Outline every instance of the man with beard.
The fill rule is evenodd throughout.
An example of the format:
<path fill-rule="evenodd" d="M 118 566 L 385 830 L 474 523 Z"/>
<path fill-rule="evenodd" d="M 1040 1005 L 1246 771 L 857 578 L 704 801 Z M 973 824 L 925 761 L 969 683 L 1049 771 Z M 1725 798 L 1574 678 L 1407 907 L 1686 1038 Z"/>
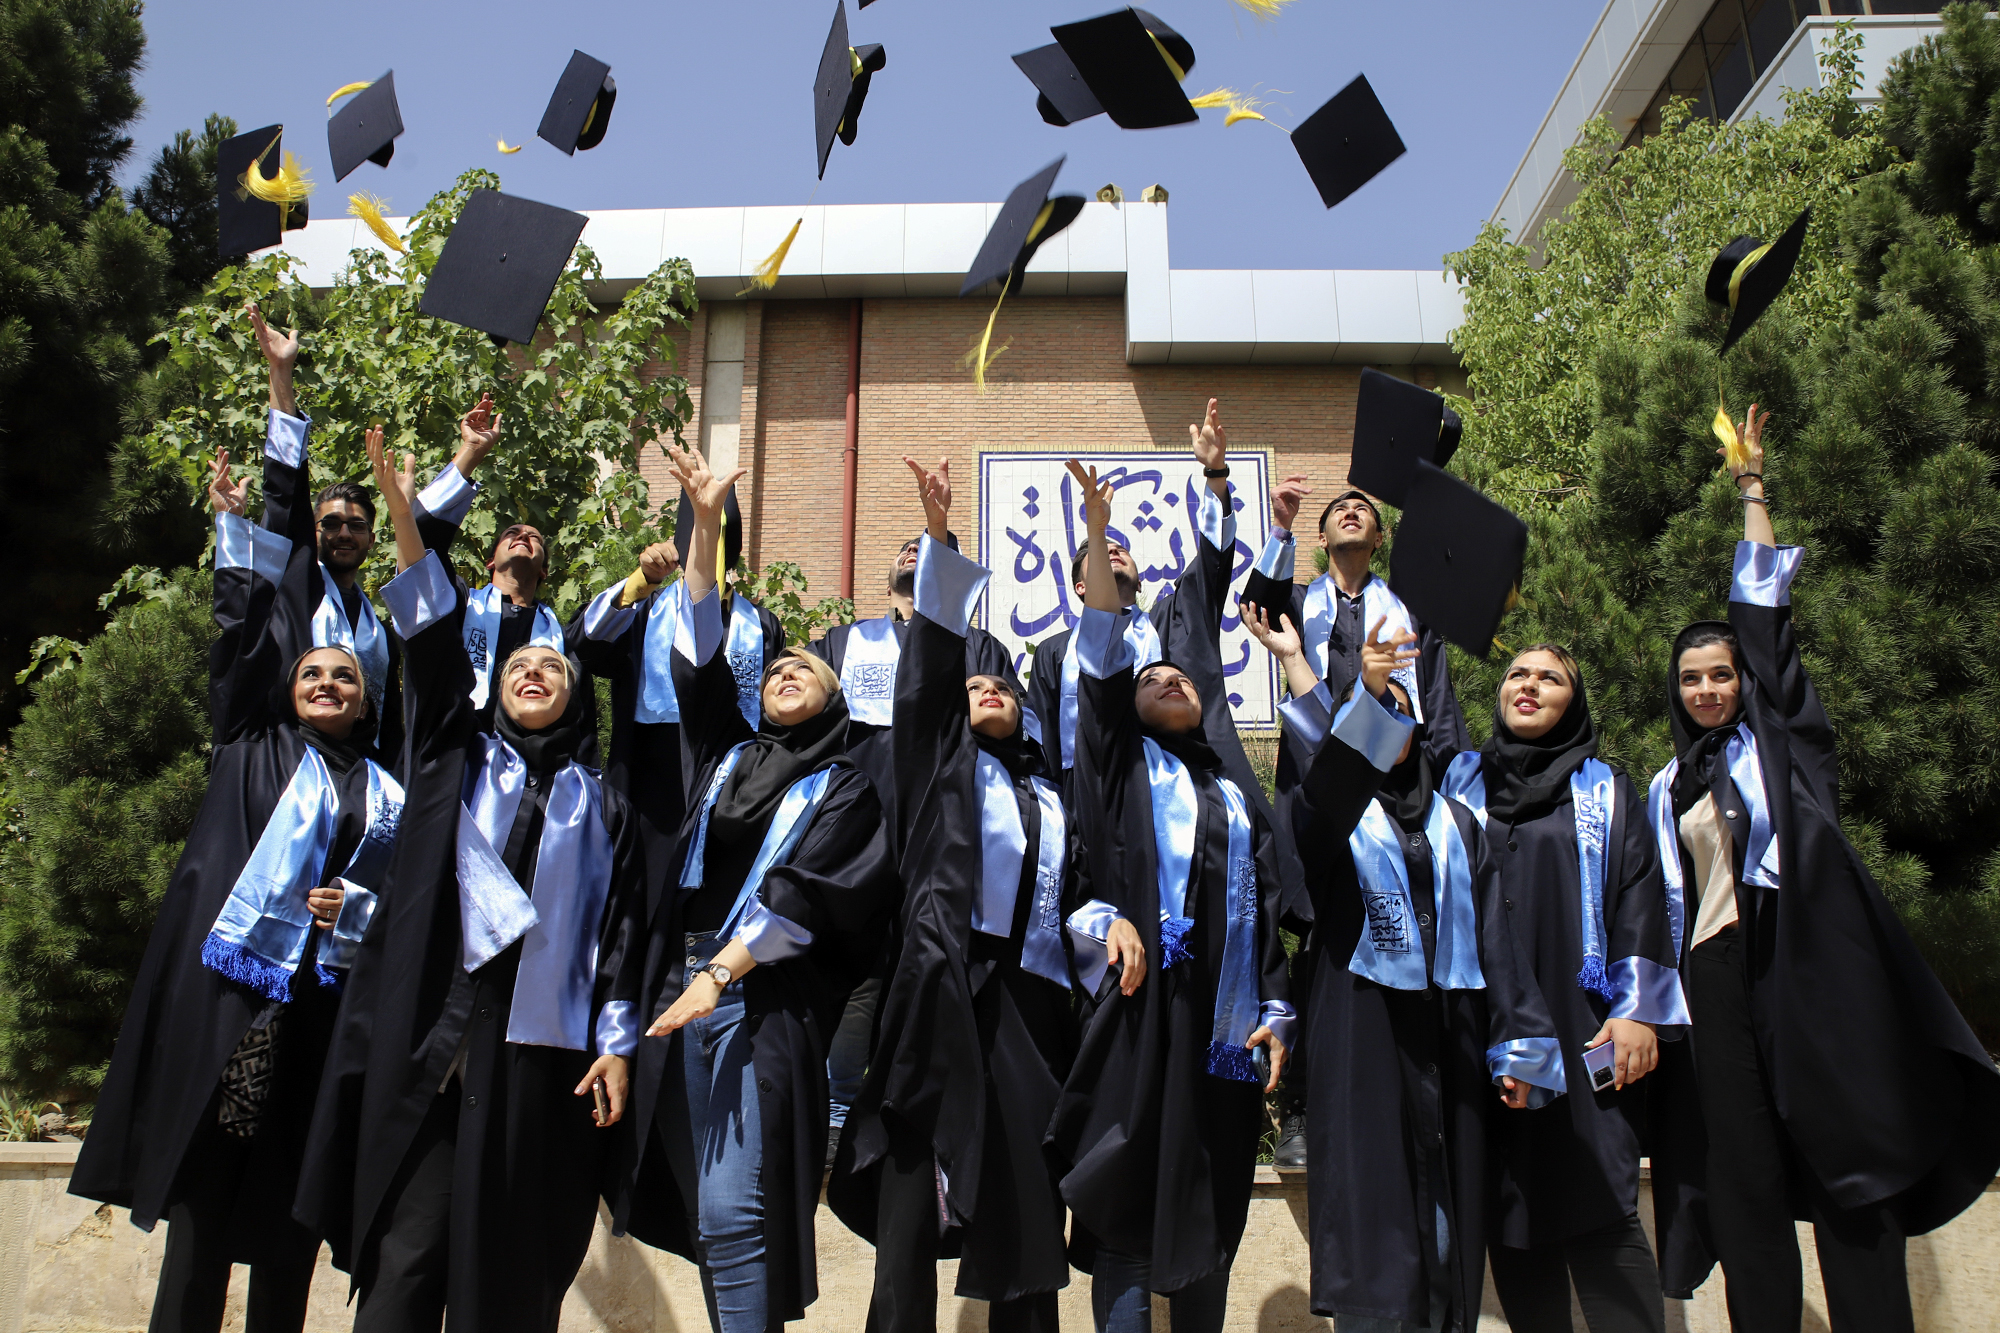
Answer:
<path fill-rule="evenodd" d="M 375 501 L 366 488 L 353 482 L 335 482 L 310 496 L 311 531 L 302 520 L 307 512 L 311 473 L 306 449 L 311 420 L 300 415 L 293 380 L 301 345 L 297 330 L 281 334 L 266 324 L 256 304 L 245 305 L 258 346 L 269 366 L 269 421 L 264 464 L 265 505 L 259 526 L 295 542 L 317 542 L 318 572 L 309 589 L 313 646 L 346 648 L 359 661 L 379 726 L 369 755 L 393 770 L 400 765 L 403 729 L 400 652 L 395 635 L 388 634 L 360 583 L 360 570 L 375 545 Z"/>

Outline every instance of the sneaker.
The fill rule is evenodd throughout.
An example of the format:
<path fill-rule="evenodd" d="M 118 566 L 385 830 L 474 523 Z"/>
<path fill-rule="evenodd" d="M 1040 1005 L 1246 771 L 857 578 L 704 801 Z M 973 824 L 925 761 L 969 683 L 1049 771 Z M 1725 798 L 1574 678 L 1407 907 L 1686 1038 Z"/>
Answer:
<path fill-rule="evenodd" d="M 1283 1116 L 1279 1137 L 1273 1156 L 1273 1166 L 1279 1173 L 1303 1173 L 1307 1168 L 1306 1119 L 1302 1113 Z"/>

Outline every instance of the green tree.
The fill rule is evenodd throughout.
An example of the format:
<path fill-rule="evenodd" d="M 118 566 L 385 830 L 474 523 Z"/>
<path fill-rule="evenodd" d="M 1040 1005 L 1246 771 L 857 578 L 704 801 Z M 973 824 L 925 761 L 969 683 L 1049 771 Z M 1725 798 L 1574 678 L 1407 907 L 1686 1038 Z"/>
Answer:
<path fill-rule="evenodd" d="M 199 294 L 226 264 L 218 252 L 217 162 L 220 145 L 238 132 L 237 122 L 228 116 L 210 115 L 200 133 L 182 129 L 157 155 L 143 181 L 132 192 L 132 204 L 165 232 L 171 264 L 168 275 L 168 299 L 172 308 Z"/>
<path fill-rule="evenodd" d="M 2000 370 L 2000 217 L 1985 220 L 1984 177 L 1963 164 L 2000 161 L 2000 118 L 1986 118 L 2000 79 L 2000 43 L 1979 4 L 1947 8 L 1945 33 L 1898 59 L 1884 87 L 1877 128 L 1893 159 L 1817 213 L 1800 279 L 1727 357 L 1716 357 L 1727 314 L 1700 294 L 1712 246 L 1691 256 L 1650 326 L 1603 333 L 1567 349 L 1576 366 L 1545 397 L 1579 401 L 1586 432 L 1570 464 L 1568 499 L 1530 510 L 1531 545 L 1520 605 L 1504 620 L 1499 639 L 1513 649 L 1541 639 L 1568 645 L 1584 665 L 1605 754 L 1643 781 L 1671 756 L 1666 687 L 1670 639 L 1689 619 L 1722 617 L 1743 510 L 1720 467 L 1710 426 L 1719 388 L 1738 415 L 1753 400 L 1773 411 L 1765 471 L 1778 537 L 1808 550 L 1793 602 L 1801 648 L 1840 741 L 1844 827 L 1954 996 L 1989 1042 L 2000 1038 L 2000 639 L 2000 493 L 1993 485 Z M 1469 722 L 1484 734 L 1503 653 L 1454 663 Z M 1498 431 L 1486 434 L 1475 462 L 1501 475 L 1517 464 Z M 1751 222 L 1714 228 L 1715 246 L 1740 230 L 1775 234 L 1790 202 Z M 1578 209 L 1596 215 L 1595 192 L 1619 187 L 1603 176 L 1586 183 Z M 1574 232 L 1550 228 L 1551 265 Z M 1755 167 L 1754 161 L 1711 163 L 1724 176 Z M 1817 179 L 1818 167 L 1794 163 L 1792 177 Z M 1829 156 L 1847 162 L 1852 144 L 1827 145 Z"/>

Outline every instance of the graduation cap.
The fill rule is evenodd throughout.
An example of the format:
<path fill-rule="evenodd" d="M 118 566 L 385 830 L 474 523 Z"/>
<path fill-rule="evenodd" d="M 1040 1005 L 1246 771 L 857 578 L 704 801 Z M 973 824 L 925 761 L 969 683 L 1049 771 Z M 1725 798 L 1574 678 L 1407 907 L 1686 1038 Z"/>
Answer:
<path fill-rule="evenodd" d="M 486 332 L 499 339 L 529 344 L 587 219 L 581 214 L 489 189 L 476 189 L 470 196 L 431 273 L 419 306 L 422 313 Z"/>
<path fill-rule="evenodd" d="M 597 147 L 605 135 L 617 93 L 615 82 L 610 76 L 610 66 L 575 49 L 550 99 L 536 134 L 566 154 Z"/>
<path fill-rule="evenodd" d="M 722 571 L 735 569 L 740 561 L 743 533 L 743 525 L 734 484 L 726 492 L 722 516 Z M 696 527 L 696 517 L 689 497 L 683 492 L 676 515 L 674 539 L 682 568 L 690 568 L 689 546 Z M 721 582 L 721 570 L 717 580 Z"/>
<path fill-rule="evenodd" d="M 836 10 L 815 79 L 815 140 L 818 156 L 818 174 L 822 178 L 835 136 L 851 147 L 858 132 L 858 118 L 869 88 L 872 74 L 886 66 L 886 53 L 879 43 L 856 48 L 850 45 L 843 0 L 836 0 Z"/>
<path fill-rule="evenodd" d="M 1389 585 L 1420 621 L 1476 657 L 1485 657 L 1519 580 L 1528 533 L 1520 518 L 1463 481 L 1420 459 L 1415 463 L 1399 530 L 1391 553 Z"/>
<path fill-rule="evenodd" d="M 1180 85 L 1196 63 L 1192 45 L 1158 17 L 1133 7 L 1078 22 L 1052 27 L 1051 33 L 1091 96 L 1120 128 L 1141 129 L 1198 121 L 1198 114 Z M 1027 66 L 1022 66 L 1049 101 L 1061 111 L 1060 84 L 1044 85 Z"/>
<path fill-rule="evenodd" d="M 228 258 L 281 244 L 283 231 L 304 228 L 309 218 L 305 199 L 311 185 L 292 159 L 293 174 L 288 180 L 281 148 L 282 125 L 272 125 L 230 138 L 219 145 L 217 158 L 218 256 Z M 283 202 L 296 193 L 296 202 Z"/>
<path fill-rule="evenodd" d="M 1708 301 L 1729 306 L 1732 315 L 1718 354 L 1726 354 L 1733 345 L 1776 300 L 1794 270 L 1809 225 L 1811 208 L 1805 209 L 1777 240 L 1766 245 L 1754 236 L 1739 236 L 1723 248 L 1711 265 L 1704 287 Z"/>
<path fill-rule="evenodd" d="M 990 282 L 1003 281 L 1002 291 L 976 350 L 968 358 L 973 365 L 975 383 L 981 392 L 985 391 L 984 372 L 993 359 L 987 353 L 995 320 L 1007 293 L 1019 287 L 1026 267 L 1041 244 L 1068 227 L 1082 211 L 1086 200 L 1076 195 L 1049 196 L 1049 192 L 1067 157 L 1060 157 L 1017 186 L 1006 199 L 962 283 L 960 295 L 965 296 Z"/>
<path fill-rule="evenodd" d="M 336 181 L 343 179 L 366 160 L 386 168 L 394 154 L 394 140 L 404 132 L 391 70 L 372 83 L 347 85 L 328 98 L 329 104 L 350 91 L 355 94 L 328 122 L 328 146 Z"/>
<path fill-rule="evenodd" d="M 1331 208 L 1360 188 L 1407 150 L 1364 75 L 1357 77 L 1291 132 L 1292 142 L 1327 208 Z"/>
<path fill-rule="evenodd" d="M 1363 367 L 1357 399 L 1348 482 L 1392 504 L 1404 507 L 1413 469 L 1420 460 L 1441 467 L 1456 447 L 1456 435 L 1446 448 L 1443 429 L 1446 410 L 1441 396 L 1368 367 Z"/>
<path fill-rule="evenodd" d="M 1447 406 L 1443 409 L 1443 420 L 1440 428 L 1438 445 L 1433 457 L 1434 464 L 1440 468 L 1445 468 L 1458 449 L 1463 434 L 1463 421 L 1454 410 Z"/>
<path fill-rule="evenodd" d="M 1011 56 L 1012 60 L 1038 90 L 1037 109 L 1046 123 L 1062 127 L 1102 114 L 1104 110 L 1060 44 L 1051 44 Z"/>

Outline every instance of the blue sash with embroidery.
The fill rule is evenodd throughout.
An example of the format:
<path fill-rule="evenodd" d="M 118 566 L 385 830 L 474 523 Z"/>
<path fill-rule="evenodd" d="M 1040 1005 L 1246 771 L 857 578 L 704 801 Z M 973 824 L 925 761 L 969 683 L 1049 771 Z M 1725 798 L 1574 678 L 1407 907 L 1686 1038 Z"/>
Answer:
<path fill-rule="evenodd" d="M 1780 856 L 1765 797 L 1760 758 L 1753 733 L 1745 723 L 1725 745 L 1727 768 L 1749 815 L 1750 828 L 1744 856 L 1744 882 L 1775 890 L 1780 885 Z M 1654 777 L 1648 791 L 1648 815 L 1654 831 L 1666 887 L 1675 958 L 1680 958 L 1685 934 L 1685 886 L 1680 855 L 1677 822 L 1673 816 L 1671 788 L 1680 766 L 1676 756 Z"/>
<path fill-rule="evenodd" d="M 731 613 L 726 642 L 723 648 L 736 685 L 738 706 L 746 722 L 753 730 L 759 727 L 762 718 L 761 697 L 765 642 L 762 620 L 754 603 L 738 592 L 731 597 Z"/>
<path fill-rule="evenodd" d="M 1059 719 L 1062 767 L 1066 772 L 1074 767 L 1078 714 L 1079 666 L 1073 634 L 1064 657 L 1060 682 Z M 1144 667 L 1162 659 L 1164 654 L 1159 637 L 1148 615 L 1133 607 L 1122 635 L 1135 653 L 1132 668 L 1135 678 Z"/>
<path fill-rule="evenodd" d="M 490 659 L 498 637 L 505 597 L 496 586 L 491 584 L 468 594 L 463 625 L 464 643 L 476 678 L 469 697 L 474 709 L 484 708 L 489 697 L 492 671 L 497 664 Z M 563 631 L 553 612 L 546 604 L 537 602 L 528 644 L 564 652 Z"/>
<path fill-rule="evenodd" d="M 1245 1042 L 1262 1021 L 1257 946 L 1258 883 L 1249 810 L 1241 793 L 1230 779 L 1218 775 L 1216 780 L 1227 809 L 1227 919 L 1206 1068 L 1212 1076 L 1244 1082 L 1261 1082 L 1253 1056 Z"/>
<path fill-rule="evenodd" d="M 314 923 L 306 895 L 321 883 L 339 816 L 339 789 L 318 752 L 308 746 L 203 943 L 201 953 L 204 965 L 274 1001 L 285 1001 Z M 395 779 L 372 762 L 368 762 L 367 822 L 364 834 L 341 877 L 362 886 L 378 883 L 396 834 L 405 794 Z M 337 932 L 344 928 L 352 938 L 326 942 L 314 970 L 323 984 L 336 983 L 332 969 L 348 967 L 368 914 L 360 910 L 350 917 L 344 906 Z"/>
<path fill-rule="evenodd" d="M 1300 627 L 1304 644 L 1322 681 L 1328 677 L 1331 634 L 1336 612 L 1335 585 L 1331 574 L 1323 574 L 1307 587 L 1303 611 L 1305 624 Z M 1381 577 L 1371 576 L 1362 593 L 1363 635 L 1380 619 L 1387 619 L 1382 632 L 1385 638 L 1400 629 L 1416 632 L 1416 619 Z M 1416 721 L 1424 721 L 1423 702 L 1418 687 L 1414 661 L 1397 666 L 1391 677 L 1402 685 L 1409 697 Z"/>
<path fill-rule="evenodd" d="M 833 769 L 825 767 L 792 784 L 783 797 L 719 934 L 724 940 L 734 936 L 755 900 L 770 869 L 787 862 L 825 796 Z M 704 795 L 701 812 L 679 882 L 683 894 L 702 887 L 705 868 L 706 837 L 713 807 L 727 778 L 752 742 L 745 742 L 731 749 L 721 760 Z"/>
<path fill-rule="evenodd" d="M 1583 955 L 1576 985 L 1612 1004 L 1615 995 L 1606 966 L 1603 903 L 1606 851 L 1615 813 L 1615 783 L 1611 768 L 1593 757 L 1571 774 L 1570 783 L 1577 837 L 1580 896 L 1580 933 Z M 1455 757 L 1448 768 L 1440 790 L 1468 807 L 1486 827 L 1486 794 L 1479 751 L 1465 751 Z"/>
<path fill-rule="evenodd" d="M 847 701 L 851 718 L 866 725 L 885 727 L 892 726 L 896 676 L 901 647 L 893 614 L 855 623 L 846 640 L 840 677 L 842 692 Z"/>
<path fill-rule="evenodd" d="M 637 723 L 651 725 L 679 723 L 680 713 L 673 679 L 672 662 L 679 611 L 679 598 L 684 595 L 685 582 L 677 581 L 656 591 L 652 598 L 641 648 L 641 674 L 639 696 L 635 704 L 634 719 Z"/>
<path fill-rule="evenodd" d="M 1469 855 L 1445 797 L 1433 796 L 1425 823 L 1425 834 L 1432 851 L 1434 896 L 1436 901 L 1436 954 L 1426 971 L 1400 831 L 1377 802 L 1372 800 L 1348 840 L 1367 919 L 1347 969 L 1386 987 L 1410 991 L 1425 990 L 1428 976 L 1442 989 L 1476 990 L 1486 986 L 1479 961 L 1476 910 L 1472 890 Z"/>
<path fill-rule="evenodd" d="M 981 807 L 981 882 L 972 909 L 972 929 L 1003 938 L 1011 937 L 1027 839 L 1013 778 L 1001 763 L 981 751 L 977 756 L 974 775 Z M 1037 801 L 1040 817 L 1032 907 L 1029 911 L 1020 955 L 1023 969 L 1069 989 L 1069 969 L 1062 945 L 1060 901 L 1066 854 L 1066 821 L 1058 791 L 1044 780 L 1030 776 L 1027 780 Z"/>
<path fill-rule="evenodd" d="M 360 598 L 360 611 L 356 625 L 350 627 L 339 593 L 338 586 L 322 563 L 323 597 L 310 622 L 314 647 L 344 647 L 353 653 L 362 666 L 368 694 L 378 716 L 389 673 L 389 651 L 387 635 L 365 593 Z"/>

